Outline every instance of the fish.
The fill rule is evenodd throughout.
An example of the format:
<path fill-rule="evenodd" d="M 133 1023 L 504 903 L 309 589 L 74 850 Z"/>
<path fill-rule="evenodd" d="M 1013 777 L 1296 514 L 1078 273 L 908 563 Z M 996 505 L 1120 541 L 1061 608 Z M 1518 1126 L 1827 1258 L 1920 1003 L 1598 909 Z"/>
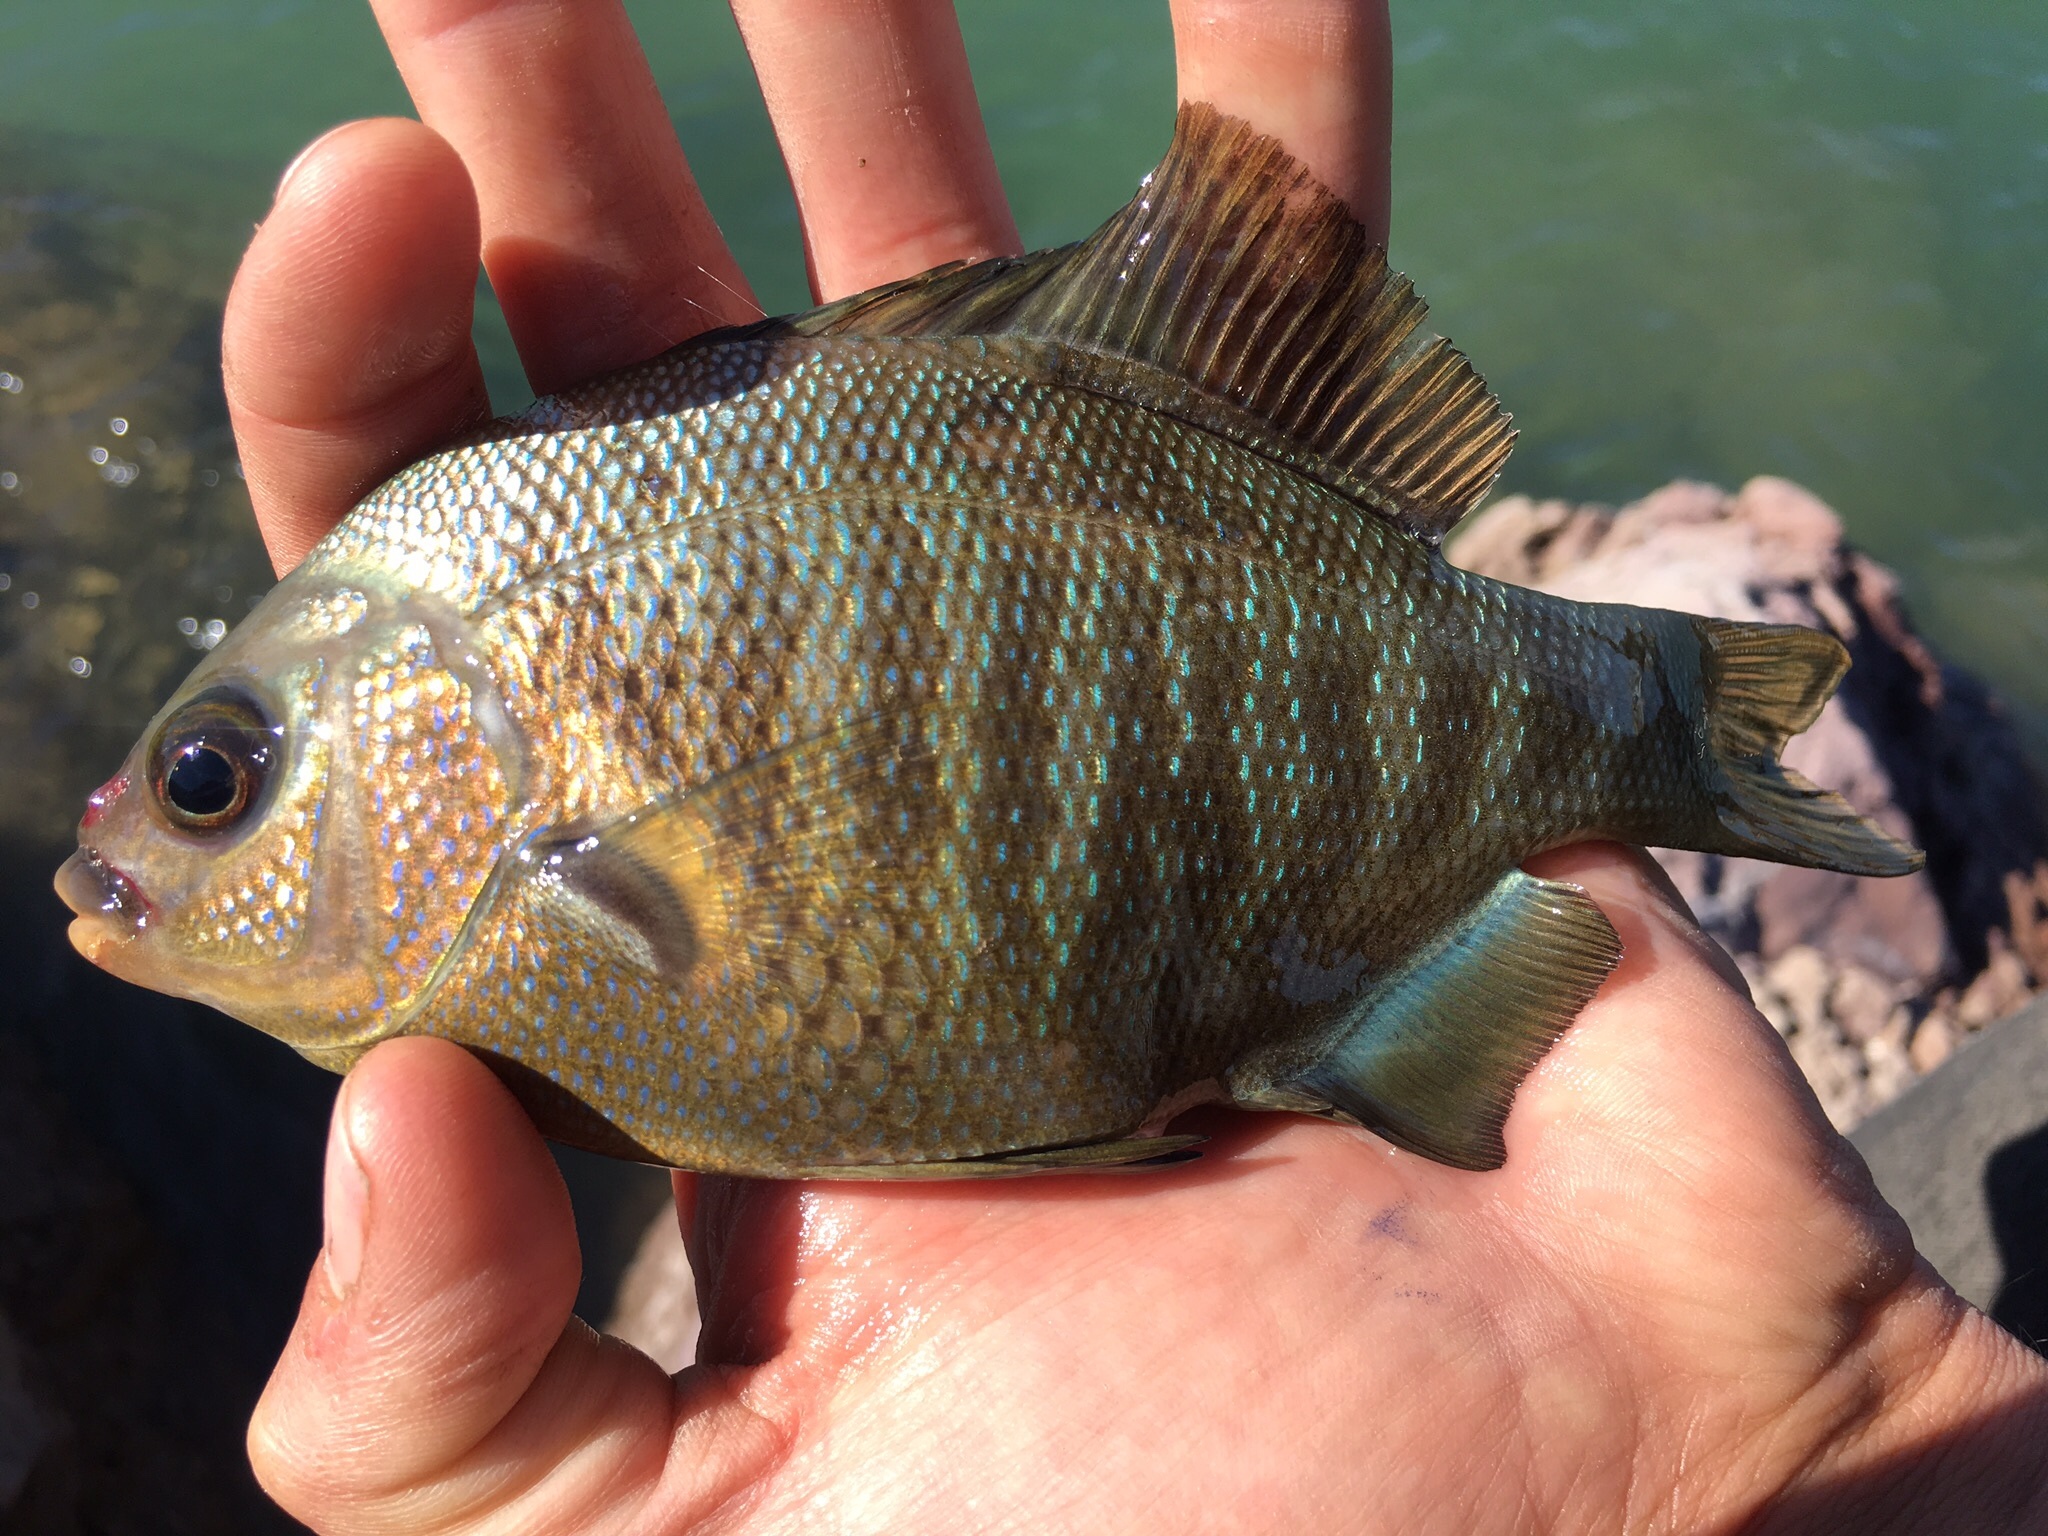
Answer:
<path fill-rule="evenodd" d="M 78 950 L 119 977 L 213 1005 L 338 1071 L 390 1036 L 438 1035 L 476 1052 L 552 1138 L 637 1161 L 763 1177 L 968 1177 L 1166 1164 L 1196 1153 L 1174 1115 L 1205 1102 L 1324 1117 L 1458 1169 L 1498 1168 L 1516 1089 L 1616 966 L 1622 945 L 1584 889 L 1522 869 L 1538 851 L 1590 838 L 1695 849 L 1885 877 L 1920 868 L 1923 856 L 1778 760 L 1840 682 L 1847 653 L 1825 633 L 1551 597 L 1454 568 L 1439 544 L 1494 483 L 1514 436 L 1506 413 L 1350 212 L 1274 139 L 1196 103 L 1135 198 L 1088 239 L 1026 256 L 952 265 L 800 314 L 719 331 L 498 421 L 377 488 L 200 663 L 89 806 L 59 880 Z"/>

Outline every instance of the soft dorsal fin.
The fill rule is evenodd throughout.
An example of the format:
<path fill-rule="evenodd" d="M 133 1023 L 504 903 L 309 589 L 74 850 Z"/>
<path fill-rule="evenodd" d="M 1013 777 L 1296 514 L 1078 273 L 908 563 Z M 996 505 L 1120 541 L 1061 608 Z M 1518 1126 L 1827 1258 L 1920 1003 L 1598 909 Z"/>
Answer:
<path fill-rule="evenodd" d="M 1343 205 L 1276 141 L 1203 103 L 1183 105 L 1168 154 L 1131 202 L 1086 241 L 1033 255 L 942 268 L 779 323 L 798 335 L 1018 335 L 1150 365 L 1252 415 L 1335 469 L 1332 479 L 1408 531 L 1436 541 L 1471 508 L 1494 481 L 1513 441 L 1508 418 L 1464 356 L 1421 327 L 1427 307 Z"/>

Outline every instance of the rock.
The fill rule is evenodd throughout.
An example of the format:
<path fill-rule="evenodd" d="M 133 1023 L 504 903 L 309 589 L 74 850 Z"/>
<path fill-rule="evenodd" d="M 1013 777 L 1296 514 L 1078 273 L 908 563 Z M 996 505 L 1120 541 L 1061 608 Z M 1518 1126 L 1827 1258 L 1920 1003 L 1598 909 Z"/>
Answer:
<path fill-rule="evenodd" d="M 1835 973 L 1827 1005 L 1828 1011 L 1849 1039 L 1863 1046 L 1895 1027 L 1901 1039 L 1907 1033 L 1908 1015 L 1906 1008 L 1897 1000 L 1894 989 L 1873 973 L 1851 965 Z"/>
<path fill-rule="evenodd" d="M 1824 1030 L 1799 1030 L 1787 1039 L 1794 1060 L 1813 1089 L 1832 1125 L 1845 1132 L 1865 1117 L 1870 1106 L 1867 1066 L 1862 1052 L 1835 1033 Z"/>
<path fill-rule="evenodd" d="M 1706 927 L 1733 951 L 1754 951 L 1769 961 L 1803 945 L 1922 995 L 1983 968 L 1990 956 L 1989 933 L 2010 920 L 2006 881 L 2048 854 L 2048 818 L 2016 736 L 1981 683 L 1940 662 L 1905 622 L 1893 574 L 1844 543 L 1839 518 L 1812 494 L 1785 480 L 1759 477 L 1734 495 L 1704 484 L 1676 483 L 1618 511 L 1509 497 L 1479 515 L 1450 545 L 1451 559 L 1473 570 L 1582 600 L 1627 601 L 1751 621 L 1805 624 L 1830 630 L 1849 647 L 1855 665 L 1813 728 L 1790 744 L 1786 761 L 1929 852 L 1925 873 L 1883 881 L 1689 853 L 1659 854 Z"/>
<path fill-rule="evenodd" d="M 1864 1045 L 1865 1069 L 1864 1094 L 1865 1116 L 1896 1100 L 1918 1081 L 1920 1074 L 1909 1056 L 1907 1015 L 1901 1009 L 1885 1030 Z"/>
<path fill-rule="evenodd" d="M 693 1362 L 699 1323 L 694 1280 L 673 1208 L 654 1218 L 647 1227 L 636 1254 L 620 1282 L 614 1307 L 603 1330 L 641 1349 L 673 1374 Z"/>
<path fill-rule="evenodd" d="M 1853 965 L 1837 965 L 1814 947 L 1800 944 L 1767 965 L 1752 953 L 1736 956 L 1758 1008 L 1786 1040 L 1794 1058 L 1816 1093 L 1832 1124 L 1845 1131 L 1908 1087 L 1917 1075 L 1907 1045 L 1911 1016 L 1883 978 Z"/>
<path fill-rule="evenodd" d="M 1942 1065 L 1954 1054 L 1958 1036 L 1946 1013 L 1937 1012 L 1929 1015 L 1914 1032 L 1909 1048 L 1909 1059 L 1915 1070 L 1922 1074 L 1931 1073 Z"/>
<path fill-rule="evenodd" d="M 2034 986 L 2048 986 L 2048 861 L 2042 861 L 2029 873 L 2010 871 L 2004 881 L 2008 915 L 2007 935 L 2015 952 L 2026 966 Z"/>
<path fill-rule="evenodd" d="M 1792 1032 L 1823 1033 L 1829 1022 L 1827 1003 L 1833 983 L 1833 974 L 1825 956 L 1812 947 L 1801 945 L 1788 950 L 1767 972 L 1769 983 L 1785 1001 L 1793 1022 Z"/>
<path fill-rule="evenodd" d="M 1991 937 L 1991 951 L 1987 965 L 1963 991 L 1956 1004 L 1956 1016 L 1966 1029 L 1978 1029 L 2016 1011 L 2028 1001 L 2034 990 L 2027 968 L 2002 932 L 1995 930 Z"/>
<path fill-rule="evenodd" d="M 1905 1217 L 1918 1248 L 1962 1295 L 2038 1348 L 2048 1339 L 2048 998 L 1990 1028 L 1900 1100 L 1875 1114 L 1852 1134 L 1885 1198 Z"/>

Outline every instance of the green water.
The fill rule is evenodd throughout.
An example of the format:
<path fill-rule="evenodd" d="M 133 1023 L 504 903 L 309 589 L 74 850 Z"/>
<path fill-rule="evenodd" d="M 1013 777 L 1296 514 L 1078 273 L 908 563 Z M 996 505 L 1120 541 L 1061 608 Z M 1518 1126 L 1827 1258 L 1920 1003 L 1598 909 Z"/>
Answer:
<path fill-rule="evenodd" d="M 1596 0 L 1564 12 L 1518 0 L 1398 0 L 1396 255 L 1517 415 L 1524 433 L 1504 488 L 1618 503 L 1681 474 L 1732 484 L 1766 471 L 1801 479 L 1840 509 L 1857 540 L 1903 571 L 1918 619 L 1947 653 L 1995 680 L 2038 748 L 2048 741 L 2048 202 L 2048 10 L 2000 0 L 1756 0 L 1712 6 L 1668 0 Z M 3 727 L 33 730 L 53 788 L 76 792 L 82 751 L 115 751 L 141 706 L 191 658 L 179 621 L 233 620 L 262 583 L 213 394 L 209 331 L 242 239 L 293 152 L 335 120 L 406 108 L 364 5 L 337 0 L 0 0 L 0 253 L 0 365 L 26 382 L 1 398 L 0 534 Z M 992 136 L 1028 241 L 1071 239 L 1116 205 L 1162 149 L 1173 96 L 1165 6 L 1128 0 L 962 0 L 962 15 Z M 631 5 L 706 194 L 771 309 L 805 302 L 794 211 L 730 16 L 709 0 Z M 486 303 L 479 330 L 495 397 L 509 409 L 525 394 L 502 324 Z M 116 414 L 181 464 L 168 476 L 108 435 Z M 92 449 L 137 466 L 130 484 L 108 480 Z M 0 807 L 0 826 L 48 807 Z"/>

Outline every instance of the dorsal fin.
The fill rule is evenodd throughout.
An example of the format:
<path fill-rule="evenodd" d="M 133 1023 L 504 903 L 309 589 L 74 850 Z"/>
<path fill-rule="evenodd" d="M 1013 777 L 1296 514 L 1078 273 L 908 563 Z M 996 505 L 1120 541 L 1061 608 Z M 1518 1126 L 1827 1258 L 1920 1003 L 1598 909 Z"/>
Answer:
<path fill-rule="evenodd" d="M 1343 205 L 1276 141 L 1203 103 L 1182 106 L 1169 152 L 1132 201 L 1089 239 L 1053 251 L 942 268 L 776 324 L 797 335 L 1018 335 L 1150 365 L 1251 414 L 1334 468 L 1333 480 L 1412 533 L 1436 541 L 1469 510 L 1492 484 L 1512 444 L 1508 419 L 1462 353 L 1420 328 L 1427 308 Z"/>

